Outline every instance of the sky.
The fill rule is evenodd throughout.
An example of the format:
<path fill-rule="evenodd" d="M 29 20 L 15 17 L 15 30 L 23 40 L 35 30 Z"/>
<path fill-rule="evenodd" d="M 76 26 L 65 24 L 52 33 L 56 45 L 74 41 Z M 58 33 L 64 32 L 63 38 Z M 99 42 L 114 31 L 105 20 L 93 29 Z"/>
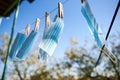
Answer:
<path fill-rule="evenodd" d="M 90 46 L 96 43 L 95 42 L 95 41 L 90 33 L 89 28 L 88 30 L 88 25 L 85 20 L 81 12 L 81 4 L 80 0 L 67 0 L 68 1 L 63 5 L 64 13 L 64 28 L 62 36 L 54 53 L 53 56 L 57 58 L 61 58 L 64 57 L 64 54 L 67 49 L 68 48 L 69 48 L 71 44 L 70 43 L 70 38 L 72 37 L 78 40 L 79 42 L 79 46 L 83 46 L 85 42 L 86 39 L 87 41 L 87 45 Z M 54 9 L 57 8 L 58 4 L 58 2 L 62 2 L 67 1 L 65 0 L 36 0 L 32 3 L 31 4 L 26 0 L 24 0 L 20 6 L 19 9 L 19 13 L 15 29 L 15 31 L 14 38 L 18 32 L 23 32 L 25 28 L 28 23 L 31 24 L 31 31 L 34 27 L 34 25 L 36 18 L 40 18 L 41 21 L 39 30 L 39 34 L 42 36 L 45 25 L 45 13 L 46 11 L 49 12 Z M 118 2 L 118 0 L 88 0 L 89 4 L 94 15 L 98 23 L 101 27 L 103 31 L 104 34 L 106 35 L 108 29 L 113 15 Z M 6 32 L 9 34 L 10 34 L 13 21 L 14 13 L 16 12 L 14 12 L 7 18 L 3 18 L 2 22 L 0 26 L 0 35 Z M 111 31 L 110 36 L 114 34 L 117 34 L 117 32 L 120 32 L 120 21 L 119 23 L 120 17 L 120 9 L 117 15 L 113 26 Z M 58 10 L 56 10 L 50 14 L 51 21 L 52 21 L 57 13 Z M 108 37 L 108 41 L 109 43 L 109 39 Z M 1 45 L 1 41 L 0 39 L 0 43 Z M 41 41 L 41 36 L 40 39 Z"/>

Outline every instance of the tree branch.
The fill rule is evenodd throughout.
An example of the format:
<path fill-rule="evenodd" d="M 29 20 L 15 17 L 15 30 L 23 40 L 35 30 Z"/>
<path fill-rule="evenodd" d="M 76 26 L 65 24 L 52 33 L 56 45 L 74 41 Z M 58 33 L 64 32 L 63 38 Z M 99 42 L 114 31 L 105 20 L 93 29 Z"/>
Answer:
<path fill-rule="evenodd" d="M 19 71 L 17 63 L 16 62 L 14 63 L 15 69 L 17 72 L 20 79 L 20 80 L 24 80 L 21 75 L 20 71 Z"/>

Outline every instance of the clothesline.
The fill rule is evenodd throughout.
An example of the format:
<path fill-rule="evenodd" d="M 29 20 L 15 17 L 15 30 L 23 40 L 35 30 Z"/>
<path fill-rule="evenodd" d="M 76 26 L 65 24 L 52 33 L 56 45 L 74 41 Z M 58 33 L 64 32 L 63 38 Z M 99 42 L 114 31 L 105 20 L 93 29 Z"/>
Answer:
<path fill-rule="evenodd" d="M 14 26 L 12 27 L 11 38 L 10 38 L 10 42 L 9 42 L 8 50 L 7 50 L 8 52 L 7 52 L 7 57 L 6 56 L 5 67 L 4 67 L 3 75 L 2 75 L 2 80 L 4 80 L 5 79 L 6 67 L 7 67 L 7 63 L 8 61 L 7 60 L 8 59 L 8 54 L 10 50 L 9 49 L 11 46 L 10 46 L 11 45 L 11 42 L 13 38 L 13 34 L 14 34 L 14 27 L 15 27 L 16 19 L 17 17 L 15 16 L 15 20 L 13 24 Z M 51 46 L 51 44 L 53 44 L 53 41 L 51 40 L 51 37 L 52 39 L 58 40 L 58 39 L 56 39 L 56 37 L 53 36 L 53 35 L 45 35 L 45 38 L 47 42 L 49 42 L 50 45 Z M 58 24 L 58 22 L 56 22 L 56 25 L 52 25 L 56 27 L 63 27 L 64 25 L 60 25 L 61 24 L 61 22 L 59 18 L 58 19 L 56 19 L 56 21 L 58 20 L 58 21 L 60 21 L 59 24 Z M 53 28 L 50 29 L 50 30 L 48 30 L 48 33 L 50 33 L 50 31 L 51 31 L 52 34 L 53 34 L 52 32 L 57 33 L 57 31 L 55 32 L 54 29 L 56 29 L 56 28 L 53 27 Z M 43 47 L 40 48 L 43 49 L 43 51 L 45 51 L 47 53 L 48 48 L 47 50 L 45 50 L 47 48 L 43 45 Z M 51 10 L 49 13 L 51 14 L 51 13 L 53 13 L 55 10 L 59 8 L 55 8 Z M 62 4 L 65 5 L 68 1 L 70 1 L 70 0 L 66 0 Z M 98 26 L 98 25 L 94 25 L 92 24 L 93 22 L 91 18 L 91 24 L 92 24 L 92 27 L 94 26 Z M 85 15 L 87 20 L 88 20 L 87 17 L 89 17 L 88 13 L 87 16 Z M 43 16 L 40 19 L 42 19 L 45 18 L 45 16 Z M 96 33 L 97 33 L 97 29 L 94 29 L 94 31 L 93 32 L 95 32 L 95 30 L 96 30 Z M 57 30 L 61 31 L 60 30 L 61 28 L 59 29 L 59 28 L 57 28 Z M 31 23 L 31 25 L 33 25 L 33 23 L 35 23 L 35 22 Z M 49 38 L 50 40 L 49 41 L 47 40 Z M 50 51 L 51 47 L 49 48 Z M 89 9 L 88 9 L 88 12 L 89 12 Z M 16 13 L 17 13 L 17 10 L 16 10 Z M 86 14 L 85 12 L 83 14 Z M 56 44 L 55 44 L 55 47 L 56 47 Z M 53 51 L 50 52 L 53 53 Z M 109 30 L 108 32 L 110 32 Z M 28 42 L 27 40 L 26 42 Z M 53 47 L 54 45 L 52 45 Z M 44 49 L 44 47 L 46 48 Z M 51 56 L 52 54 L 50 54 Z M 59 36 L 59 35 L 56 35 Z M 30 39 L 27 39 L 30 40 Z M 91 29 L 92 30 L 92 28 Z M 96 36 L 95 37 L 96 38 Z M 101 48 L 101 46 L 100 47 Z M 95 20 L 94 20 L 95 21 Z M 88 22 L 89 22 L 89 21 Z M 58 25 L 59 25 L 59 26 Z M 90 25 L 91 26 L 91 25 Z M 53 31 L 52 31 L 53 30 Z M 61 30 L 62 31 L 62 30 Z M 99 36 L 98 36 L 99 37 Z M 108 36 L 107 36 L 108 37 Z M 32 38 L 31 38 L 32 39 Z M 96 40 L 97 41 L 97 40 Z M 103 45 L 102 45 L 103 46 Z M 54 50 L 54 49 L 53 49 Z M 43 57 L 44 57 L 44 56 Z"/>
<path fill-rule="evenodd" d="M 50 11 L 49 12 L 50 15 L 52 13 L 58 9 L 58 7 L 56 7 Z M 69 1 L 71 0 L 65 0 L 64 2 L 60 2 L 64 5 Z M 44 16 L 40 17 L 40 21 L 41 20 L 45 18 L 45 14 Z M 34 20 L 31 24 L 30 22 L 30 25 L 34 25 L 35 21 Z"/>
<path fill-rule="evenodd" d="M 32 45 L 35 41 L 35 36 L 36 38 L 38 28 L 39 26 L 40 21 L 41 20 L 37 19 L 36 24 L 34 29 L 27 38 L 26 40 L 23 34 L 23 38 L 21 34 L 20 36 L 18 34 L 19 39 L 18 37 L 16 40 L 20 45 L 18 45 L 20 46 L 16 45 L 19 50 L 19 46 L 20 47 L 21 47 L 20 49 L 18 52 L 19 53 L 24 52 L 24 53 L 22 56 L 21 54 L 16 56 L 20 58 L 21 59 L 15 58 L 17 60 L 18 60 L 26 58 L 26 56 Z M 46 36 L 48 37 L 44 38 L 50 43 L 51 42 L 50 40 L 54 40 L 52 42 L 52 45 L 55 41 L 56 45 L 55 46 L 53 45 L 50 47 L 54 47 L 52 46 L 56 47 L 57 43 L 56 44 L 55 40 L 58 41 L 61 34 L 62 29 L 60 28 L 64 27 L 64 23 L 62 19 L 63 17 L 63 7 L 61 3 L 58 3 L 58 15 L 54 22 L 57 22 L 53 24 L 50 25 L 54 27 L 49 27 L 48 32 L 49 34 L 49 31 L 53 31 L 55 32 L 48 35 L 47 33 Z M 16 10 L 15 16 L 14 19 L 12 28 L 11 33 L 11 35 L 8 47 L 7 54 L 5 61 L 5 64 L 2 76 L 2 80 L 5 80 L 5 77 L 7 69 L 8 58 L 9 52 L 11 52 L 10 48 L 14 50 L 14 49 L 17 50 L 17 49 L 13 47 L 16 47 L 11 45 L 13 44 L 12 43 L 14 32 L 14 30 L 18 14 L 19 8 L 19 6 L 20 0 L 18 2 L 18 4 Z M 11 56 L 12 54 L 11 59 L 12 57 L 14 58 L 14 55 L 12 51 Z M 23 42 L 25 43 L 21 46 L 21 42 L 23 43 Z M 57 35 L 55 35 L 53 34 L 57 32 Z M 51 53 L 55 50 L 53 49 L 52 49 L 53 51 L 50 53 L 53 54 Z M 55 30 L 57 29 L 57 31 L 54 31 Z M 50 39 L 49 42 L 48 39 Z M 68 1 L 70 0 L 66 0 Z M 14 43 L 16 44 L 16 42 Z M 46 50 L 45 51 L 46 53 Z M 15 53 L 16 55 L 16 52 Z"/>

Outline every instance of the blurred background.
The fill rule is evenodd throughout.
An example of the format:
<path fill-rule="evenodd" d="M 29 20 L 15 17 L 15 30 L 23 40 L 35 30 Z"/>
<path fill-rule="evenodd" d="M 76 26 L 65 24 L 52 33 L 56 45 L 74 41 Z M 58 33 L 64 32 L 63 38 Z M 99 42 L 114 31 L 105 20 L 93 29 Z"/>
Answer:
<path fill-rule="evenodd" d="M 30 53 L 30 54 L 25 61 L 21 62 L 14 62 L 9 59 L 8 66 L 7 74 L 6 76 L 7 80 L 63 80 L 116 80 L 120 80 L 120 62 L 119 60 L 117 64 L 113 64 L 103 53 L 100 62 L 96 67 L 95 64 L 98 58 L 100 51 L 98 48 L 96 43 L 88 28 L 88 25 L 85 20 L 82 14 L 81 13 L 81 1 L 79 0 L 21 0 L 21 2 L 19 6 L 19 12 L 16 24 L 14 38 L 15 38 L 17 33 L 19 32 L 23 32 L 25 28 L 28 23 L 31 24 L 31 31 L 34 27 L 36 18 L 40 18 L 41 22 L 40 23 L 39 34 L 40 34 L 36 44 L 35 43 Z M 52 57 L 51 57 L 46 61 L 39 60 L 38 57 L 39 52 L 37 48 L 38 48 L 38 44 L 40 43 L 45 26 L 45 13 L 46 11 L 50 13 L 51 22 L 52 21 L 58 12 L 57 8 L 58 4 L 58 2 L 62 2 L 63 3 L 64 15 L 64 25 L 65 23 L 64 30 L 62 36 Z M 9 41 L 10 37 L 11 30 L 15 13 L 15 9 L 17 5 L 17 0 L 9 0 L 8 2 L 4 0 L 1 0 L 0 3 L 0 57 L 0 77 L 1 79 L 3 69 Z M 104 35 L 106 35 L 111 21 L 116 7 L 119 0 L 88 0 L 89 3 L 93 13 L 98 23 L 101 27 L 103 31 Z M 120 61 L 120 22 L 119 23 L 120 17 L 120 10 L 119 10 L 114 23 L 108 39 L 106 42 L 109 48 L 117 57 Z"/>

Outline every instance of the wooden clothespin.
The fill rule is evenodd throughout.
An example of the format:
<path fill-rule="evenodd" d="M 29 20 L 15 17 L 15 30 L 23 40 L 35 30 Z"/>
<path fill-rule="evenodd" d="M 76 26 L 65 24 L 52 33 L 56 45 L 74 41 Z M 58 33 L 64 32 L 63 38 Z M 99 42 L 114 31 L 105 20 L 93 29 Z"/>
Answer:
<path fill-rule="evenodd" d="M 38 31 L 40 22 L 40 19 L 38 18 L 37 17 L 34 29 L 36 31 Z"/>
<path fill-rule="evenodd" d="M 85 1 L 86 0 L 81 0 L 81 3 L 84 3 Z"/>
<path fill-rule="evenodd" d="M 50 15 L 47 11 L 45 14 L 46 19 L 45 17 L 45 25 L 49 27 L 50 25 Z"/>
<path fill-rule="evenodd" d="M 63 11 L 63 7 L 62 3 L 59 2 L 58 5 L 58 17 L 63 18 L 64 18 Z"/>
<path fill-rule="evenodd" d="M 30 30 L 30 24 L 27 24 L 24 34 L 27 35 L 29 34 Z"/>

